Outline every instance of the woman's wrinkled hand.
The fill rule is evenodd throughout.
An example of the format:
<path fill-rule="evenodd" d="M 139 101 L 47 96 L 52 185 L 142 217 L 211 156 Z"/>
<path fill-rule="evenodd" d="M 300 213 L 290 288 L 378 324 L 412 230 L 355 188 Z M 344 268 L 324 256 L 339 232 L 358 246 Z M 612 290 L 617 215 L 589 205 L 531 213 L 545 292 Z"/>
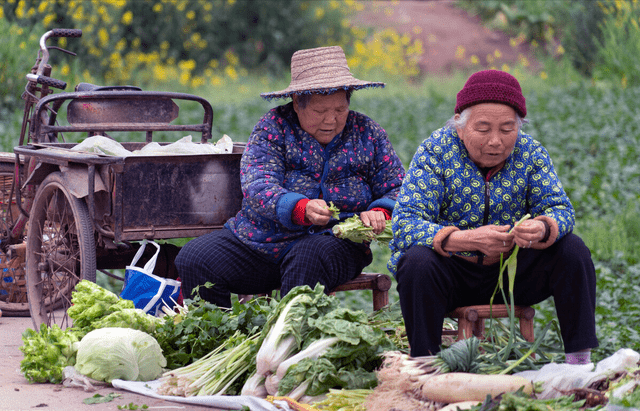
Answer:
<path fill-rule="evenodd" d="M 546 225 L 540 220 L 534 220 L 530 219 L 524 221 L 514 228 L 512 232 L 514 236 L 514 243 L 523 248 L 530 248 L 534 244 L 539 242 L 545 237 Z"/>
<path fill-rule="evenodd" d="M 376 235 L 381 233 L 385 229 L 386 225 L 386 217 L 383 211 L 368 210 L 360 213 L 360 218 L 363 224 L 368 227 L 372 227 L 373 231 Z"/>
<path fill-rule="evenodd" d="M 455 231 L 450 234 L 446 247 L 446 251 L 454 252 L 465 251 L 477 251 L 491 258 L 498 258 L 501 253 L 509 252 L 514 246 L 514 233 L 509 233 L 510 225 L 505 225 L 501 226 L 495 225 L 487 225 L 475 229 Z"/>
<path fill-rule="evenodd" d="M 509 233 L 510 226 L 506 225 L 501 226 L 495 225 L 486 225 L 473 230 L 467 230 L 474 236 L 474 240 L 477 245 L 477 250 L 487 256 L 493 258 L 499 257 L 500 254 L 507 252 L 512 249 L 514 245 L 513 241 L 514 237 L 513 233 Z"/>
<path fill-rule="evenodd" d="M 312 224 L 322 226 L 326 225 L 330 220 L 333 214 L 329 207 L 325 201 L 321 199 L 313 199 L 308 202 L 305 209 L 305 216 Z"/>

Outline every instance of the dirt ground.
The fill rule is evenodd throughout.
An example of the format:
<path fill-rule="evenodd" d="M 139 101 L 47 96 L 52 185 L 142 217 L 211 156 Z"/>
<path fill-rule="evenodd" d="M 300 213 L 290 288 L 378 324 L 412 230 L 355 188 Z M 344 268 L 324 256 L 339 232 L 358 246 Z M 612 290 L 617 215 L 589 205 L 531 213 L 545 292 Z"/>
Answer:
<path fill-rule="evenodd" d="M 455 8 L 452 1 L 404 1 L 376 1 L 364 2 L 365 10 L 355 17 L 354 22 L 383 29 L 388 27 L 422 40 L 425 53 L 420 62 L 421 69 L 428 75 L 444 74 L 455 69 L 474 69 L 469 56 L 476 55 L 480 58 L 479 70 L 486 62 L 486 55 L 495 55 L 499 49 L 500 62 L 512 65 L 524 54 L 533 65 L 534 60 L 523 46 L 517 48 L 511 47 L 508 36 L 482 28 L 478 20 Z M 147 405 L 151 409 L 164 409 L 213 410 L 202 406 L 186 406 L 178 403 L 159 400 L 111 388 L 100 389 L 97 393 L 104 395 L 114 392 L 122 395 L 110 403 L 95 405 L 86 405 L 81 401 L 93 396 L 96 392 L 88 393 L 78 388 L 65 388 L 60 385 L 44 384 L 29 384 L 19 370 L 22 354 L 19 349 L 22 344 L 21 335 L 24 330 L 33 327 L 30 318 L 9 317 L 3 315 L 0 319 L 0 411 L 11 411 L 41 409 L 55 411 L 100 410 L 114 410 L 131 403 L 138 406 Z M 460 55 L 460 47 L 464 50 L 464 58 L 456 57 L 456 51 Z"/>

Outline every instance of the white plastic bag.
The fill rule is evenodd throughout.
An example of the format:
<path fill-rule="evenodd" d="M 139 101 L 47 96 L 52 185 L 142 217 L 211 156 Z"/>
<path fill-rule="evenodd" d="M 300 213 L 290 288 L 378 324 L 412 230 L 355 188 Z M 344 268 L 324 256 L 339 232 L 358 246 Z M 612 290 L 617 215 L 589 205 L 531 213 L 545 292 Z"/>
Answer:
<path fill-rule="evenodd" d="M 81 151 L 98 154 L 112 156 L 125 157 L 131 155 L 131 152 L 123 147 L 120 143 L 107 137 L 98 135 L 86 138 L 85 140 L 70 149 L 76 151 Z"/>
<path fill-rule="evenodd" d="M 166 145 L 161 145 L 156 142 L 149 143 L 139 150 L 135 150 L 132 154 L 141 156 L 164 155 L 182 155 L 205 154 L 212 154 L 231 153 L 233 145 L 230 136 L 224 135 L 216 144 L 208 143 L 193 143 L 191 134 L 173 143 Z"/>
<path fill-rule="evenodd" d="M 593 363 L 582 365 L 576 365 L 551 363 L 544 366 L 539 370 L 524 371 L 514 374 L 528 379 L 535 383 L 541 382 L 543 390 L 537 397 L 543 399 L 556 398 L 565 394 L 562 393 L 577 388 L 585 388 L 593 382 L 618 372 L 637 367 L 637 364 L 640 359 L 640 354 L 630 349 L 620 349 L 615 353 L 599 362 L 595 367 Z"/>

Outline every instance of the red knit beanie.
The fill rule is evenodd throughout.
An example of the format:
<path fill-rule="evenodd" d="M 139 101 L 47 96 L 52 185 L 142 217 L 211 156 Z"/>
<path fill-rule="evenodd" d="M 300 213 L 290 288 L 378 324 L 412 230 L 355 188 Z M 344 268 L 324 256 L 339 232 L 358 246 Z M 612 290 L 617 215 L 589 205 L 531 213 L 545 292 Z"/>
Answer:
<path fill-rule="evenodd" d="M 485 70 L 473 74 L 469 78 L 462 89 L 457 95 L 457 103 L 455 109 L 455 113 L 460 113 L 465 109 L 473 105 L 480 103 L 495 102 L 510 105 L 523 119 L 526 115 L 526 103 L 519 83 L 516 78 L 505 72 L 497 70 Z"/>

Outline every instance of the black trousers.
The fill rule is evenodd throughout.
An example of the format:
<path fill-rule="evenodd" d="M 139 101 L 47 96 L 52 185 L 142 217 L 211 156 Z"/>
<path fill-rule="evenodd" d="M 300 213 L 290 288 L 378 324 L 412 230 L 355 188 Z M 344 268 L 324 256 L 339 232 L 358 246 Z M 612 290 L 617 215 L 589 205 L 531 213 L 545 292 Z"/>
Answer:
<path fill-rule="evenodd" d="M 499 275 L 499 264 L 484 266 L 455 257 L 445 257 L 426 247 L 414 246 L 400 259 L 396 276 L 399 296 L 412 356 L 432 355 L 440 350 L 443 322 L 447 313 L 460 306 L 488 304 L 497 284 Z M 544 250 L 520 249 L 517 256 L 517 267 L 514 289 L 514 301 L 516 305 L 531 305 L 536 304 L 552 296 L 554 299 L 565 352 L 573 352 L 598 346 L 595 330 L 596 276 L 590 252 L 579 237 L 571 233 Z M 504 272 L 505 292 L 508 300 L 508 275 Z M 494 303 L 504 303 L 499 291 L 494 298 Z"/>
<path fill-rule="evenodd" d="M 210 282 L 214 284 L 212 288 L 201 287 L 198 292 L 202 298 L 221 307 L 231 307 L 230 293 L 245 294 L 255 294 L 268 293 L 273 290 L 280 289 L 282 297 L 295 286 L 308 285 L 313 289 L 318 282 L 325 286 L 325 292 L 329 293 L 332 289 L 356 277 L 372 260 L 371 251 L 365 246 L 330 235 L 309 235 L 296 242 L 280 261 L 276 262 L 269 260 L 237 239 L 227 228 L 215 231 L 192 240 L 182 247 L 175 261 L 182 284 L 183 298 L 193 298 L 192 292 L 195 287 Z"/>

